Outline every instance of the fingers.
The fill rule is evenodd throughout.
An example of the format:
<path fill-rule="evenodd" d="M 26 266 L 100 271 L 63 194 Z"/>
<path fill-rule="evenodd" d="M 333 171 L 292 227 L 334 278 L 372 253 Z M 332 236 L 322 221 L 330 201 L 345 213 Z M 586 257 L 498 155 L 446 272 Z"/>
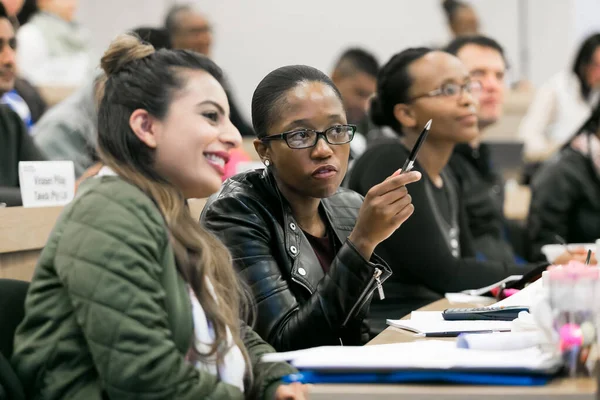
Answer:
<path fill-rule="evenodd" d="M 303 400 L 308 398 L 307 394 L 309 389 L 309 385 L 305 385 L 297 382 L 295 382 L 288 385 L 282 385 L 278 387 L 276 391 L 275 396 L 277 400 Z"/>
<path fill-rule="evenodd" d="M 417 171 L 407 173 L 394 176 L 394 175 L 390 177 L 383 182 L 371 188 L 367 194 L 374 197 L 379 196 L 405 185 L 419 181 L 422 177 L 421 173 Z"/>
<path fill-rule="evenodd" d="M 396 229 L 404 223 L 413 214 L 415 209 L 414 205 L 411 203 L 409 204 L 403 208 L 394 216 L 392 221 L 396 227 Z"/>

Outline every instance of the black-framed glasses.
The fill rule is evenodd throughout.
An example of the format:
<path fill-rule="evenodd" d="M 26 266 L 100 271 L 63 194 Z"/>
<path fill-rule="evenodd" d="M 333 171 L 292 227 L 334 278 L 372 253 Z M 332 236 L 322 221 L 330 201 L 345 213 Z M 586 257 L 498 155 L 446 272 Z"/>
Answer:
<path fill-rule="evenodd" d="M 455 83 L 447 83 L 436 89 L 427 93 L 420 95 L 412 97 L 411 101 L 421 98 L 426 97 L 436 97 L 440 96 L 447 97 L 459 97 L 465 92 L 469 93 L 474 96 L 478 96 L 481 92 L 482 88 L 481 82 L 477 80 L 472 80 L 462 85 Z"/>
<path fill-rule="evenodd" d="M 280 134 L 272 135 L 261 138 L 261 142 L 267 142 L 275 140 L 285 140 L 288 146 L 293 149 L 301 149 L 313 147 L 316 145 L 320 137 L 323 137 L 328 144 L 333 145 L 339 145 L 351 142 L 353 138 L 357 128 L 355 125 L 346 124 L 348 125 L 336 125 L 329 128 L 324 131 L 318 131 L 310 129 L 301 129 L 285 132 Z"/>

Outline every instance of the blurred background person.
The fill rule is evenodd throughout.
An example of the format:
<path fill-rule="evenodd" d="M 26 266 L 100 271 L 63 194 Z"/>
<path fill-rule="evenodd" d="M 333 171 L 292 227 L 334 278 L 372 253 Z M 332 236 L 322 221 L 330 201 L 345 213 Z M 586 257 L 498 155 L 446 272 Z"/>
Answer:
<path fill-rule="evenodd" d="M 32 134 L 37 145 L 49 160 L 69 160 L 74 162 L 76 178 L 81 177 L 85 171 L 93 167 L 99 160 L 96 153 L 97 123 L 97 100 L 102 89 L 104 75 L 100 70 L 89 77 L 87 82 L 79 89 L 66 99 L 50 109 L 33 129 Z M 156 49 L 169 48 L 170 44 L 169 36 L 164 29 L 148 27 L 140 27 L 133 30 L 133 32 Z"/>
<path fill-rule="evenodd" d="M 173 49 L 183 49 L 192 50 L 210 57 L 212 48 L 213 40 L 212 28 L 206 16 L 197 10 L 197 8 L 190 4 L 180 4 L 172 7 L 168 12 L 165 21 L 165 28 L 169 35 Z M 232 122 L 238 129 L 242 136 L 249 136 L 254 137 L 254 132 L 251 126 L 243 117 L 233 99 L 231 89 L 225 82 L 225 89 L 227 93 L 229 102 L 231 115 L 230 116 Z"/>
<path fill-rule="evenodd" d="M 580 47 L 570 70 L 559 72 L 537 90 L 535 97 L 521 123 L 519 129 L 519 137 L 525 142 L 525 155 L 528 160 L 535 161 L 547 158 L 551 154 L 558 150 L 589 117 L 599 98 L 600 74 L 600 32 L 588 37 Z"/>
<path fill-rule="evenodd" d="M 480 35 L 459 36 L 447 45 L 446 51 L 458 57 L 468 69 L 471 79 L 481 83 L 481 90 L 478 97 L 479 105 L 477 115 L 478 119 L 479 135 L 469 143 L 460 143 L 456 145 L 449 164 L 458 182 L 476 252 L 479 258 L 510 262 L 514 260 L 514 252 L 505 237 L 505 231 L 503 178 L 493 167 L 489 145 L 480 142 L 487 128 L 493 125 L 502 117 L 506 86 L 505 82 L 507 66 L 503 48 L 494 39 Z"/>
<path fill-rule="evenodd" d="M 568 243 L 594 243 L 600 236 L 600 106 L 596 106 L 595 111 L 576 133 L 562 148 L 558 154 L 543 165 L 532 181 L 532 197 L 527 225 L 531 247 L 531 260 L 545 259 L 540 248 L 546 244 L 557 244 L 557 234 Z"/>
<path fill-rule="evenodd" d="M 453 37 L 457 37 L 465 35 L 479 34 L 480 25 L 478 16 L 473 7 L 469 4 L 465 2 L 456 0 L 444 0 L 442 4 L 447 20 L 449 28 Z"/>
<path fill-rule="evenodd" d="M 363 49 L 357 48 L 352 48 L 343 52 L 336 63 L 331 76 L 332 80 L 340 92 L 347 115 L 348 123 L 359 126 L 350 145 L 350 158 L 355 159 L 363 153 L 367 146 L 366 136 L 370 129 L 369 119 L 367 115 L 369 108 L 369 104 L 371 97 L 375 94 L 377 86 L 377 76 L 379 68 L 379 63 L 374 55 Z"/>
<path fill-rule="evenodd" d="M 15 52 L 17 44 L 15 36 L 15 31 L 18 26 L 15 16 L 23 4 L 23 1 L 17 0 L 2 0 L 0 3 L 0 18 L 7 18 L 12 24 L 12 28 L 6 24 L 2 24 L 2 31 L 0 34 L 3 44 L 0 50 L 0 83 L 3 87 L 3 93 L 0 102 L 8 105 L 18 114 L 29 129 L 37 122 L 46 109 L 46 105 L 44 101 L 37 90 L 26 80 L 17 76 L 18 70 Z"/>
<path fill-rule="evenodd" d="M 17 54 L 20 71 L 23 76 L 37 86 L 80 86 L 88 78 L 93 69 L 91 57 L 90 37 L 87 31 L 74 20 L 75 13 L 78 5 L 78 0 L 36 0 L 39 11 L 35 13 L 27 23 L 19 29 L 18 34 L 19 47 Z"/>

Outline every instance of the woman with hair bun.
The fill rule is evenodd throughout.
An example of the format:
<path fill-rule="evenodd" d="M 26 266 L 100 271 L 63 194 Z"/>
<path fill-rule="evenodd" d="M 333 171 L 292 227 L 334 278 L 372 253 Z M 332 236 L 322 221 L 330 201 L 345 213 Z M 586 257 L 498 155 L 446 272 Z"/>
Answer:
<path fill-rule="evenodd" d="M 241 136 L 229 119 L 229 106 L 221 82 L 221 70 L 205 56 L 182 50 L 158 50 L 127 34 L 115 39 L 100 61 L 106 76 L 98 117 L 98 153 L 106 168 L 82 184 L 74 201 L 64 210 L 41 255 L 26 300 L 26 315 L 16 334 L 12 363 L 27 392 L 27 398 L 62 399 L 200 399 L 204 398 L 235 399 L 249 398 L 304 399 L 305 388 L 301 385 L 282 386 L 281 377 L 295 371 L 286 364 L 260 364 L 260 356 L 274 350 L 240 320 L 247 319 L 250 302 L 232 267 L 230 254 L 222 243 L 192 220 L 185 199 L 207 197 L 218 190 L 230 150 L 241 145 Z"/>

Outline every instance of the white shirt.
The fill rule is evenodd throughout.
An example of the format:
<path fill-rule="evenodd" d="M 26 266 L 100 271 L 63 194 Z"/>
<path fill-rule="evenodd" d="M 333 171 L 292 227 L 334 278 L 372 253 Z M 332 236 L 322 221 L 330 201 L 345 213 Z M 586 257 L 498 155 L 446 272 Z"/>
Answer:
<path fill-rule="evenodd" d="M 23 26 L 18 30 L 17 35 L 18 46 L 17 49 L 17 63 L 20 74 L 22 76 L 36 86 L 79 86 L 85 82 L 89 77 L 92 70 L 92 66 L 90 56 L 88 52 L 81 52 L 56 56 L 51 56 L 48 46 L 41 30 L 33 24 L 29 23 Z"/>
<path fill-rule="evenodd" d="M 598 100 L 598 92 L 592 92 L 588 102 L 582 97 L 580 83 L 576 76 L 570 71 L 564 71 L 557 74 L 539 88 L 530 106 L 519 127 L 519 137 L 524 141 L 526 157 L 533 159 L 544 157 L 564 144 L 570 139 L 589 117 L 595 104 Z"/>

